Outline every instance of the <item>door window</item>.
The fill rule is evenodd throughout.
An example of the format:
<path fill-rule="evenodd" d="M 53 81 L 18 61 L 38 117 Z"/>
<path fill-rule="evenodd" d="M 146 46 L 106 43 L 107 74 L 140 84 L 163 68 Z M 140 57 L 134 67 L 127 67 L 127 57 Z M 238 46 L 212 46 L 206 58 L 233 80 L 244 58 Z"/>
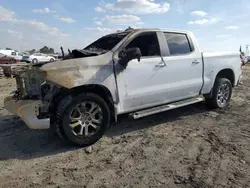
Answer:
<path fill-rule="evenodd" d="M 190 53 L 192 51 L 190 45 L 190 44 L 186 35 L 187 34 L 171 33 L 164 33 L 166 38 L 169 50 L 170 55 L 181 55 Z"/>
<path fill-rule="evenodd" d="M 11 52 L 11 55 L 16 56 L 16 52 Z"/>
<path fill-rule="evenodd" d="M 158 35 L 154 32 L 150 33 L 147 33 L 140 35 L 135 38 L 127 45 L 126 49 L 138 47 L 141 51 L 142 57 L 156 56 L 160 56 L 160 49 L 158 40 L 157 36 Z"/>

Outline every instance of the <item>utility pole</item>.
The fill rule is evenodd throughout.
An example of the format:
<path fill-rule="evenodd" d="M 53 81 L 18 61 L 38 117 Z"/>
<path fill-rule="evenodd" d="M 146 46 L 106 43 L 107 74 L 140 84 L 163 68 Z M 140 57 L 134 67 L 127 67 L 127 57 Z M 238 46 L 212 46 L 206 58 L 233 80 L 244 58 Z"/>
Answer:
<path fill-rule="evenodd" d="M 248 50 L 249 45 L 246 45 L 246 56 L 249 56 L 249 48 Z"/>

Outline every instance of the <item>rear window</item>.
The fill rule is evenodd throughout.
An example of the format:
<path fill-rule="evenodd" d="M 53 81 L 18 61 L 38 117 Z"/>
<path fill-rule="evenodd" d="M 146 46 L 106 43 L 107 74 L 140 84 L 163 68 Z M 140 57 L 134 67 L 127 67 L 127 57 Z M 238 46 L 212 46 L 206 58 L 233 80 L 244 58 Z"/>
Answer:
<path fill-rule="evenodd" d="M 169 50 L 170 55 L 181 55 L 190 53 L 193 50 L 191 50 L 189 41 L 186 35 L 185 34 L 173 33 L 164 33 L 166 38 Z"/>

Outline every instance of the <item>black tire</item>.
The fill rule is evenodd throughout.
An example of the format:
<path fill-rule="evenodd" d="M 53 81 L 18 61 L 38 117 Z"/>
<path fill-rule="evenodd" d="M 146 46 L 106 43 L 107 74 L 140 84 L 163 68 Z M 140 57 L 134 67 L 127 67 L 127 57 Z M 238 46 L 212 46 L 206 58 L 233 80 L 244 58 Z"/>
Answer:
<path fill-rule="evenodd" d="M 10 64 L 15 64 L 16 62 L 16 60 L 15 59 L 11 59 L 10 62 Z"/>
<path fill-rule="evenodd" d="M 32 63 L 38 63 L 38 61 L 35 57 L 32 61 Z"/>
<path fill-rule="evenodd" d="M 206 98 L 206 104 L 209 108 L 213 109 L 218 108 L 223 108 L 227 107 L 231 98 L 232 92 L 232 85 L 230 81 L 228 79 L 224 78 L 217 78 L 214 85 L 212 93 L 212 98 Z M 218 101 L 219 93 L 220 88 L 224 85 L 228 85 L 227 86 L 229 90 L 228 96 L 223 105 Z"/>
<path fill-rule="evenodd" d="M 83 93 L 76 96 L 72 95 L 69 95 L 62 99 L 59 103 L 57 107 L 55 121 L 55 126 L 56 131 L 60 138 L 72 144 L 73 144 L 84 147 L 89 146 L 95 143 L 102 137 L 106 130 L 109 126 L 110 122 L 110 111 L 108 106 L 106 102 L 99 96 L 93 93 Z M 73 134 L 72 129 L 69 125 L 70 121 L 70 114 L 72 110 L 75 106 L 79 104 L 84 101 L 90 101 L 96 103 L 101 109 L 103 113 L 103 117 L 101 126 L 100 127 L 96 133 L 92 135 L 86 137 L 84 136 L 77 136 Z"/>
<path fill-rule="evenodd" d="M 54 59 L 52 58 L 51 57 L 50 62 L 54 62 Z"/>

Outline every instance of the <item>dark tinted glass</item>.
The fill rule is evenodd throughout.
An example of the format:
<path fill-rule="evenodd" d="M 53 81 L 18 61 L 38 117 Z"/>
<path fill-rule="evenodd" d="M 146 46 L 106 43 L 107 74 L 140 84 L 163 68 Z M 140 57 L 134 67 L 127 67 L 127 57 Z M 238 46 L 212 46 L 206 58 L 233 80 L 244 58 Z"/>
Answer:
<path fill-rule="evenodd" d="M 138 47 L 140 49 L 142 56 L 142 57 L 153 56 L 160 56 L 160 49 L 158 40 L 157 36 L 155 32 L 151 32 L 153 33 L 149 33 L 138 36 L 131 41 L 126 48 L 126 49 Z"/>
<path fill-rule="evenodd" d="M 165 36 L 168 44 L 170 55 L 175 55 L 186 54 L 191 52 L 190 45 L 186 35 L 185 34 L 169 33 L 165 33 Z"/>

